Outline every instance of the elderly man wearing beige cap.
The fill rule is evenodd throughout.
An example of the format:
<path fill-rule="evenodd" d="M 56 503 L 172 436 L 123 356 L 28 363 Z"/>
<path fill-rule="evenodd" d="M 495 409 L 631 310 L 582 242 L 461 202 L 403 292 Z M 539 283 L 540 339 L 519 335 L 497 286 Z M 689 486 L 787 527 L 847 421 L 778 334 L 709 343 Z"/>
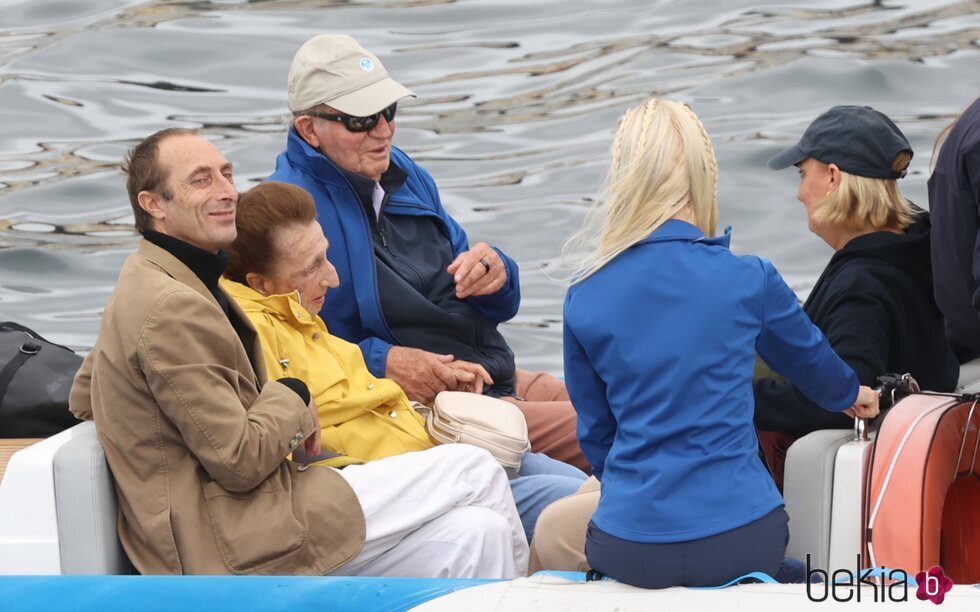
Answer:
<path fill-rule="evenodd" d="M 318 35 L 302 45 L 294 57 L 288 79 L 288 103 L 293 119 L 285 151 L 278 157 L 272 180 L 293 183 L 310 191 L 316 202 L 319 218 L 330 244 L 330 258 L 339 275 L 340 286 L 328 293 L 320 314 L 333 334 L 358 344 L 373 375 L 394 379 L 413 401 L 429 402 L 442 390 L 464 390 L 501 397 L 521 407 L 528 422 L 532 449 L 587 470 L 588 466 L 575 439 L 575 415 L 563 383 L 550 375 L 516 369 L 513 353 L 496 326 L 516 315 L 520 300 L 519 271 L 516 262 L 501 251 L 483 242 L 470 246 L 465 232 L 443 207 L 437 187 L 428 172 L 392 144 L 398 101 L 416 95 L 389 76 L 380 60 L 347 35 Z"/>

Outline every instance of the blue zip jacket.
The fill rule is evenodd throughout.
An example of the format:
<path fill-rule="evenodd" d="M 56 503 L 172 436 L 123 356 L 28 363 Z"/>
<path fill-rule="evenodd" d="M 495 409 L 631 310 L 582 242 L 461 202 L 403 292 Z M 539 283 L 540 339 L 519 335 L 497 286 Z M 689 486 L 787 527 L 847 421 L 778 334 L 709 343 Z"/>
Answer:
<path fill-rule="evenodd" d="M 797 298 L 768 261 L 752 256 L 735 257 L 728 248 L 730 235 L 707 239 L 694 225 L 670 219 L 646 238 L 567 291 L 564 309 L 564 365 L 567 389 L 578 414 L 578 442 L 602 484 L 601 500 L 592 521 L 606 533 L 630 541 L 648 543 L 684 542 L 711 536 L 751 523 L 781 505 L 783 500 L 757 453 L 752 382 L 756 351 L 773 369 L 793 381 L 801 391 L 826 410 L 841 411 L 851 406 L 857 397 L 858 380 L 800 308 Z"/>
<path fill-rule="evenodd" d="M 315 200 L 319 219 L 329 243 L 328 257 L 337 270 L 340 286 L 328 292 L 320 314 L 333 334 L 359 345 L 369 369 L 377 377 L 385 377 L 387 354 L 392 345 L 399 345 L 384 319 L 379 300 L 374 256 L 369 221 L 352 185 L 334 163 L 303 140 L 294 128 L 290 128 L 285 151 L 277 157 L 275 172 L 267 179 L 294 184 L 308 190 Z M 392 146 L 391 161 L 406 172 L 408 177 L 403 185 L 390 195 L 384 210 L 386 215 L 432 216 L 439 220 L 456 256 L 469 249 L 466 233 L 442 206 L 436 186 L 430 175 L 401 150 Z M 507 269 L 508 283 L 495 294 L 466 299 L 476 311 L 489 320 L 500 323 L 516 315 L 520 300 L 518 264 L 496 248 Z"/>

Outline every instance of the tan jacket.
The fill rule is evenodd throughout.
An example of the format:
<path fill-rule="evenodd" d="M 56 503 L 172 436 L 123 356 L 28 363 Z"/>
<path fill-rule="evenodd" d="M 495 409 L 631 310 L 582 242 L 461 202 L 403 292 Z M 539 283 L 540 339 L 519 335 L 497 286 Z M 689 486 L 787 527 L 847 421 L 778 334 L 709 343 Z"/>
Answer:
<path fill-rule="evenodd" d="M 81 418 L 94 420 L 116 483 L 120 512 L 118 527 L 124 549 L 139 572 L 154 574 L 326 574 L 356 556 L 364 542 L 365 518 L 353 492 L 342 476 L 327 468 L 312 467 L 303 472 L 285 457 L 317 426 L 299 396 L 283 384 L 266 381 L 266 370 L 256 332 L 232 299 L 228 300 L 232 315 L 251 338 L 246 347 L 212 295 L 194 273 L 169 252 L 143 240 L 138 252 L 127 259 L 101 321 L 98 340 L 76 377 L 70 400 L 71 411 Z"/>

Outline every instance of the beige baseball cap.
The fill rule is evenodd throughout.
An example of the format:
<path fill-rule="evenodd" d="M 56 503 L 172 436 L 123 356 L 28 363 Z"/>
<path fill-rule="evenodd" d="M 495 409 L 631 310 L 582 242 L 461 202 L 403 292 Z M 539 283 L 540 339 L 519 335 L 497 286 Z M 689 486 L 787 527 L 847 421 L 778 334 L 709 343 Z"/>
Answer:
<path fill-rule="evenodd" d="M 361 47 L 350 35 L 317 35 L 302 45 L 294 56 L 288 77 L 288 105 L 291 112 L 307 110 L 319 104 L 326 104 L 343 113 L 355 116 L 366 116 L 374 114 L 405 97 L 415 97 L 414 93 L 390 77 L 378 58 Z"/>

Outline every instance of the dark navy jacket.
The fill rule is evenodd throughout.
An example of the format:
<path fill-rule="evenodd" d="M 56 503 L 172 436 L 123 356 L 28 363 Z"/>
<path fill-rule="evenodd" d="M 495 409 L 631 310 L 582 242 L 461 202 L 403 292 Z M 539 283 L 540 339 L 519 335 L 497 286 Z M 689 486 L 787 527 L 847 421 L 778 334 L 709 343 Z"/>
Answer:
<path fill-rule="evenodd" d="M 316 203 L 319 220 L 330 244 L 328 257 L 338 271 L 340 286 L 328 292 L 320 314 L 333 334 L 359 344 L 368 367 L 375 376 L 384 377 L 388 350 L 393 345 L 400 345 L 387 323 L 379 301 L 375 256 L 369 219 L 353 187 L 337 166 L 319 151 L 310 147 L 292 127 L 289 132 L 286 150 L 278 156 L 275 171 L 268 179 L 299 185 L 311 193 Z M 392 147 L 391 161 L 408 174 L 406 180 L 387 200 L 383 211 L 390 216 L 425 216 L 433 218 L 440 226 L 455 256 L 469 248 L 466 233 L 442 206 L 436 186 L 430 175 L 399 149 Z M 503 322 L 513 317 L 518 310 L 520 298 L 518 265 L 513 260 L 498 250 L 507 268 L 508 283 L 494 295 L 467 298 L 466 302 L 481 316 L 492 322 Z M 432 247 L 420 243 L 419 248 Z"/>
<path fill-rule="evenodd" d="M 861 384 L 874 387 L 878 376 L 887 373 L 911 373 L 923 388 L 936 391 L 952 391 L 958 379 L 958 365 L 943 331 L 943 319 L 933 299 L 928 212 L 923 214 L 904 234 L 876 232 L 854 238 L 833 256 L 814 287 L 804 307 L 811 320 L 821 329 L 838 355 L 856 372 Z M 777 431 L 800 435 L 820 429 L 851 427 L 854 421 L 845 415 L 823 412 L 787 381 L 764 379 L 755 382 L 756 422 L 760 430 Z"/>
<path fill-rule="evenodd" d="M 933 225 L 932 258 L 936 302 L 946 318 L 946 332 L 963 361 L 980 355 L 980 249 L 980 97 L 961 116 L 949 133 L 938 155 L 935 168 L 928 182 L 929 199 Z"/>
<path fill-rule="evenodd" d="M 602 484 L 601 500 L 592 520 L 604 533 L 635 542 L 681 542 L 707 537 L 751 523 L 783 504 L 779 492 L 759 456 L 753 417 L 752 379 L 756 352 L 827 410 L 840 411 L 853 405 L 859 386 L 854 372 L 834 354 L 823 335 L 806 317 L 793 293 L 768 261 L 752 256 L 737 257 L 728 250 L 729 236 L 707 238 L 691 224 L 671 219 L 646 238 L 567 291 L 564 310 L 564 361 L 566 385 L 579 417 L 579 444 Z"/>

